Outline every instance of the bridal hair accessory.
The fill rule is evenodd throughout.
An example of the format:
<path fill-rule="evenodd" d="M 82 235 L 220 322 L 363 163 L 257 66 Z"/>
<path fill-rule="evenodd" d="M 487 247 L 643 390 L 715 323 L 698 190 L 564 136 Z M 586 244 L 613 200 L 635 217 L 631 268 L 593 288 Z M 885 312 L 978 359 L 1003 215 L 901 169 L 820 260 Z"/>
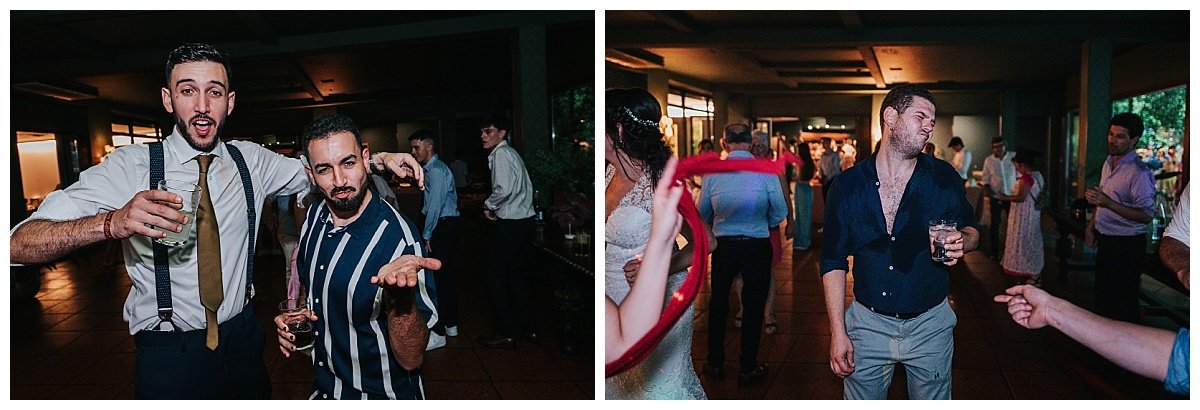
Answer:
<path fill-rule="evenodd" d="M 659 125 L 658 121 L 645 119 L 638 117 L 631 112 L 628 107 L 621 106 L 621 112 L 628 121 L 645 127 L 658 129 Z"/>

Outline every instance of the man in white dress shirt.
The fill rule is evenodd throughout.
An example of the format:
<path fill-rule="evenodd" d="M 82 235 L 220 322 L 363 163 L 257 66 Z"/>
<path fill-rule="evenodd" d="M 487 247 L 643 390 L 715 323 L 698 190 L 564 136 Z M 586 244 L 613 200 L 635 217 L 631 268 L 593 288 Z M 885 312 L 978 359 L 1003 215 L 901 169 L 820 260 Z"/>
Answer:
<path fill-rule="evenodd" d="M 512 125 L 501 115 L 487 116 L 481 123 L 481 139 L 484 150 L 491 150 L 488 161 L 491 172 L 491 194 L 484 202 L 484 217 L 496 223 L 492 244 L 489 248 L 485 277 L 495 333 L 489 336 L 480 336 L 477 341 L 485 347 L 500 348 L 515 348 L 514 335 L 536 345 L 537 338 L 532 310 L 529 305 L 528 284 L 521 266 L 534 230 L 532 197 L 533 193 L 532 185 L 522 159 L 517 151 L 506 142 Z"/>
<path fill-rule="evenodd" d="M 950 141 L 948 146 L 954 153 L 951 163 L 954 168 L 958 173 L 965 183 L 969 178 L 970 167 L 973 159 L 972 154 L 969 150 L 965 148 L 963 141 L 960 137 L 955 136 Z"/>
<path fill-rule="evenodd" d="M 136 144 L 117 149 L 102 163 L 83 172 L 77 183 L 48 195 L 40 210 L 11 231 L 11 262 L 20 264 L 47 263 L 85 246 L 108 240 L 121 240 L 126 269 L 133 283 L 123 311 L 136 346 L 135 397 L 142 399 L 269 399 L 271 387 L 263 360 L 264 334 L 252 311 L 253 237 L 262 218 L 247 218 L 248 196 L 256 212 L 269 197 L 307 192 L 308 182 L 299 160 L 283 156 L 248 141 L 222 142 L 220 136 L 227 116 L 232 112 L 237 94 L 230 90 L 230 66 L 225 56 L 209 45 L 190 43 L 176 48 L 167 59 L 165 86 L 160 90 L 164 109 L 175 117 L 174 131 L 159 145 Z M 153 188 L 151 156 L 160 146 L 162 179 L 180 180 L 212 189 L 204 197 L 198 215 L 213 215 L 220 240 L 211 249 L 212 241 L 197 241 L 197 232 L 208 228 L 204 216 L 197 216 L 196 228 L 182 245 L 160 248 L 161 258 L 155 256 L 153 240 L 167 236 L 161 229 L 181 232 L 188 222 L 181 209 L 183 197 Z M 409 154 L 382 154 L 373 162 L 384 163 L 401 177 L 416 176 L 423 185 L 421 167 Z M 210 283 L 220 299 L 215 308 L 198 296 Z M 218 282 L 201 284 L 200 272 L 215 263 Z M 159 281 L 159 270 L 166 271 L 165 281 Z"/>
<path fill-rule="evenodd" d="M 1015 153 L 1006 151 L 1006 143 L 1002 137 L 995 137 L 992 141 L 992 154 L 984 160 L 982 179 L 984 191 L 989 200 L 990 218 L 989 227 L 990 235 L 991 259 L 998 262 L 1002 254 L 1000 234 L 1004 229 L 1001 225 L 1001 212 L 1008 210 L 1009 202 L 998 199 L 996 195 L 1011 195 L 1011 190 L 1016 178 L 1016 172 L 1012 159 Z"/>

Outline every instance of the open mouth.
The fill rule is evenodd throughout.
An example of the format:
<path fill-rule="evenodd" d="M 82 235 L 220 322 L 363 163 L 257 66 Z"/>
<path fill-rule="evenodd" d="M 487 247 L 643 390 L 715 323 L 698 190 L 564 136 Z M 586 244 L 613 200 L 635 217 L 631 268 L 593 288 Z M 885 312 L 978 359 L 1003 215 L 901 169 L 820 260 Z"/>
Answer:
<path fill-rule="evenodd" d="M 202 117 L 193 120 L 191 124 L 196 131 L 198 137 L 205 137 L 212 133 L 215 122 L 211 119 Z"/>

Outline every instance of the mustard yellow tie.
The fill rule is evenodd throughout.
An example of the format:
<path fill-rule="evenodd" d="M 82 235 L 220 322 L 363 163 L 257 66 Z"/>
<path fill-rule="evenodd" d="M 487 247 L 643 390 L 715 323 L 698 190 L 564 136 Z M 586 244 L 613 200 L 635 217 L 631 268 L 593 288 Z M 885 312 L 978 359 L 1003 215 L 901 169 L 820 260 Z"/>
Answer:
<path fill-rule="evenodd" d="M 201 302 L 205 309 L 207 330 L 206 345 L 210 350 L 215 350 L 218 345 L 219 331 L 217 312 L 223 300 L 223 294 L 221 260 L 220 239 L 216 215 L 211 199 L 207 177 L 208 169 L 214 157 L 213 155 L 200 155 L 196 157 L 199 165 L 199 186 L 201 190 L 200 202 L 197 208 L 196 221 L 198 232 L 197 248 L 198 254 L 199 286 Z"/>

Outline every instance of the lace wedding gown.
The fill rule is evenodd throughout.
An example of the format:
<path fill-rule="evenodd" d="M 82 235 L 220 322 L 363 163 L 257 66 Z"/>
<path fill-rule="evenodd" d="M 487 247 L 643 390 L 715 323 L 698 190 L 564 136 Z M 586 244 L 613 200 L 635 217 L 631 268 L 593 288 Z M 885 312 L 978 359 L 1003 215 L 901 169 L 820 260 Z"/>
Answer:
<path fill-rule="evenodd" d="M 606 399 L 706 399 L 706 395 L 695 372 L 691 358 L 692 335 L 694 312 L 694 306 L 688 309 L 654 351 L 640 364 L 617 376 L 606 379 L 605 392 Z M 647 172 L 622 199 L 605 223 L 605 290 L 608 297 L 620 304 L 630 291 L 630 284 L 626 281 L 622 267 L 645 249 L 650 229 L 653 185 Z M 679 289 L 686 275 L 686 270 L 669 275 L 664 303 L 665 307 L 671 293 Z M 615 168 L 609 164 L 606 170 L 606 189 L 613 177 Z"/>

